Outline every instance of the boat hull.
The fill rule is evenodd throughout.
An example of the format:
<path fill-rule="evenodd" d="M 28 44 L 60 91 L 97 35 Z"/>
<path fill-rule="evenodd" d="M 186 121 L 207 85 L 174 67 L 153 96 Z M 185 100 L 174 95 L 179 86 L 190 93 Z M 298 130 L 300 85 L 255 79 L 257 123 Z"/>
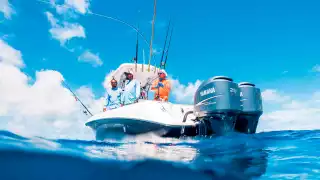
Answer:
<path fill-rule="evenodd" d="M 184 126 L 180 125 L 169 125 L 153 122 L 141 120 L 126 118 L 116 118 L 114 119 L 105 119 L 92 121 L 86 124 L 87 126 L 91 127 L 94 131 L 96 135 L 96 140 L 102 140 L 106 138 L 111 137 L 116 134 L 135 135 L 139 135 L 148 133 L 152 133 L 162 137 L 171 137 L 178 138 L 182 136 L 197 136 L 197 130 L 198 126 L 196 123 L 193 125 L 188 125 Z"/>
<path fill-rule="evenodd" d="M 255 133 L 255 131 L 249 131 L 246 129 L 251 128 L 251 123 L 244 123 L 243 117 L 239 119 L 237 115 L 232 113 L 228 113 L 212 114 L 209 116 L 201 118 L 195 118 L 192 106 L 188 106 L 168 103 L 169 102 L 143 101 L 142 102 L 136 103 L 98 114 L 91 117 L 85 125 L 93 129 L 97 140 L 102 140 L 107 138 L 122 137 L 125 135 L 139 135 L 149 133 L 151 133 L 161 137 L 167 137 L 178 138 L 184 136 L 207 136 L 216 135 L 218 136 L 227 134 L 231 132 L 250 133 Z M 235 126 L 238 119 L 242 122 Z"/>

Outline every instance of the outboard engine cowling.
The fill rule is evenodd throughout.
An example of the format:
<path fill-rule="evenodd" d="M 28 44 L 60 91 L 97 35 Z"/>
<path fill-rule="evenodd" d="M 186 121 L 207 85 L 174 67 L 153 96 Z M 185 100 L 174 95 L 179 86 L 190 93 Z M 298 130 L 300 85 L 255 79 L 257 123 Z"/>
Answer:
<path fill-rule="evenodd" d="M 241 111 L 240 102 L 240 91 L 237 84 L 230 78 L 222 76 L 216 76 L 201 84 L 197 90 L 194 97 L 194 113 L 195 115 L 202 125 L 199 129 L 205 129 L 205 132 L 200 132 L 199 135 L 208 135 L 215 134 L 220 135 L 224 134 L 228 132 L 234 131 L 234 127 L 236 122 L 237 117 Z"/>
<path fill-rule="evenodd" d="M 241 103 L 241 108 L 242 112 L 240 114 L 238 118 L 235 126 L 235 130 L 240 132 L 245 133 L 251 134 L 256 132 L 256 130 L 258 123 L 259 119 L 263 112 L 262 107 L 262 101 L 261 92 L 259 88 L 256 88 L 254 84 L 246 82 L 239 83 L 239 84 Z"/>

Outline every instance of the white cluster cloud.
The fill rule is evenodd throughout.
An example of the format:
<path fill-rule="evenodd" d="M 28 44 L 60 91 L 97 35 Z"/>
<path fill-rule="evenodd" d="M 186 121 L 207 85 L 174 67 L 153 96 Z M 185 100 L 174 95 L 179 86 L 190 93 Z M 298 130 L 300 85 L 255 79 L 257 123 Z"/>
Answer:
<path fill-rule="evenodd" d="M 2 37 L 0 40 L 0 79 L 0 128 L 5 129 L 23 135 L 35 135 L 52 138 L 70 138 L 93 139 L 93 134 L 89 128 L 84 124 L 88 117 L 82 113 L 84 109 L 76 100 L 69 91 L 62 85 L 63 77 L 59 72 L 51 70 L 45 70 L 37 71 L 34 79 L 23 72 L 25 65 L 20 51 L 11 47 Z M 59 40 L 62 46 L 67 41 L 73 38 L 85 38 L 85 32 L 83 27 L 76 23 L 71 23 L 64 21 L 59 21 L 51 12 L 45 12 L 51 27 L 50 32 L 53 38 Z M 103 104 L 103 98 L 96 98 L 90 88 L 83 86 L 76 90 L 76 92 L 85 105 L 86 104 L 92 113 L 101 112 Z M 64 2 L 74 8 L 79 12 L 84 14 L 88 8 L 88 1 L 76 1 L 68 0 Z M 4 13 L 5 17 L 9 18 L 13 11 L 10 4 L 5 0 L 0 0 L 0 12 Z M 97 56 L 89 52 L 81 56 L 98 64 L 103 62 Z"/>
<path fill-rule="evenodd" d="M 258 129 L 260 131 L 286 130 L 303 130 L 320 129 L 320 125 L 317 120 L 320 119 L 320 91 L 310 94 L 309 98 L 303 100 L 294 98 L 286 95 L 286 96 L 279 94 L 276 90 L 268 89 L 262 92 L 263 96 L 264 106 L 265 111 L 261 118 Z M 269 110 L 267 109 L 276 105 L 278 105 L 281 107 L 276 110 L 267 111 Z"/>
<path fill-rule="evenodd" d="M 2 53 L 0 53 L 0 62 L 6 64 L 14 65 L 19 67 L 23 67 L 24 65 L 23 60 L 22 62 L 22 57 L 21 52 L 12 48 L 6 42 L 1 39 L 0 40 L 0 49 Z M 6 53 L 3 53 L 4 52 Z"/>
<path fill-rule="evenodd" d="M 3 13 L 4 17 L 8 19 L 10 19 L 12 14 L 16 13 L 15 12 L 8 0 L 0 0 L 0 12 Z"/>
<path fill-rule="evenodd" d="M 179 82 L 180 81 L 176 79 L 172 79 L 171 81 L 172 85 L 172 94 L 177 102 L 179 103 L 183 103 L 192 104 L 194 99 L 194 95 L 199 86 L 201 85 L 202 81 L 198 80 L 194 83 L 188 83 L 188 85 L 184 85 Z"/>
<path fill-rule="evenodd" d="M 288 96 L 283 96 L 279 94 L 277 90 L 273 89 L 268 89 L 262 92 L 262 94 L 263 100 L 271 102 L 279 103 L 288 101 L 289 99 L 290 101 L 290 97 Z"/>
<path fill-rule="evenodd" d="M 62 86 L 63 77 L 58 71 L 48 70 L 37 71 L 34 79 L 23 73 L 20 66 L 23 62 L 21 55 L 17 56 L 20 52 L 2 41 L 0 41 L 2 45 L 0 47 L 0 52 L 15 52 L 9 54 L 1 53 L 2 60 L 0 63 L 0 120 L 0 128 L 24 135 L 37 135 L 52 138 L 72 138 L 91 139 L 93 138 L 91 130 L 87 127 L 84 124 L 88 117 L 81 112 L 85 109 L 75 99 L 69 91 L 69 90 Z M 90 88 L 84 86 L 75 91 L 82 101 L 86 104 L 93 113 L 101 111 L 103 106 L 101 98 L 96 98 Z"/>
<path fill-rule="evenodd" d="M 88 50 L 84 51 L 86 52 L 82 52 L 84 53 L 80 55 L 78 59 L 79 62 L 84 62 L 91 63 L 94 67 L 101 66 L 103 63 L 99 56 L 99 54 L 95 54 L 91 52 Z"/>
<path fill-rule="evenodd" d="M 51 33 L 52 37 L 60 41 L 60 42 L 62 46 L 66 43 L 65 42 L 73 38 L 86 38 L 84 27 L 79 24 L 75 23 L 61 22 L 63 23 L 59 22 L 59 20 L 54 17 L 52 13 L 48 12 L 46 12 L 46 15 L 52 27 L 49 31 Z"/>
<path fill-rule="evenodd" d="M 53 14 L 49 12 L 45 12 L 46 15 L 52 27 L 49 31 L 54 39 L 56 39 L 60 41 L 61 46 L 65 46 L 66 42 L 74 38 L 86 38 L 85 30 L 83 26 L 77 23 L 70 23 L 66 21 L 60 21 L 56 18 L 55 18 Z M 57 3 L 55 0 L 51 0 L 50 4 L 55 7 L 58 14 L 68 16 L 72 18 L 77 16 L 77 14 L 85 14 L 89 12 L 90 0 L 65 0 L 63 5 Z M 102 66 L 103 63 L 98 54 L 93 53 L 86 49 L 78 58 L 78 62 L 84 62 L 92 64 L 94 68 L 95 67 Z"/>
<path fill-rule="evenodd" d="M 90 3 L 90 1 L 88 0 L 65 0 L 65 4 L 66 4 L 72 7 L 76 10 L 82 14 L 85 14 L 89 9 L 88 10 Z"/>
<path fill-rule="evenodd" d="M 51 4 L 56 8 L 57 13 L 61 14 L 65 14 L 71 11 L 72 12 L 83 14 L 85 14 L 89 11 L 90 1 L 91 0 L 65 0 L 63 4 L 56 4 L 56 2 L 55 0 L 51 0 Z"/>

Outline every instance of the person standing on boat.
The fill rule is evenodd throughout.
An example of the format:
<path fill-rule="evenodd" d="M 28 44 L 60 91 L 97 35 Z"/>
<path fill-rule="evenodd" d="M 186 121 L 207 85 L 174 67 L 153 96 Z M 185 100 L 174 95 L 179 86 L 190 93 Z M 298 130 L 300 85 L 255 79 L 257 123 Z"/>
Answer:
<path fill-rule="evenodd" d="M 151 90 L 155 92 L 154 99 L 154 100 L 161 101 L 166 101 L 167 103 L 171 89 L 171 84 L 169 80 L 165 77 L 167 76 L 165 72 L 161 70 L 158 72 L 158 76 L 159 78 L 154 81 L 151 87 Z"/>
<path fill-rule="evenodd" d="M 133 79 L 133 74 L 130 72 L 125 72 L 126 78 L 127 80 L 123 89 L 123 95 L 120 97 L 122 98 L 121 101 L 123 105 L 127 105 L 132 104 L 138 102 L 140 95 L 140 91 L 141 91 L 140 87 L 140 83 L 135 79 Z"/>
<path fill-rule="evenodd" d="M 111 84 L 111 88 L 107 89 L 105 103 L 105 105 L 103 109 L 104 112 L 108 110 L 110 110 L 118 108 L 121 106 L 121 97 L 122 91 L 121 89 L 117 87 L 117 81 L 113 78 L 110 82 Z"/>

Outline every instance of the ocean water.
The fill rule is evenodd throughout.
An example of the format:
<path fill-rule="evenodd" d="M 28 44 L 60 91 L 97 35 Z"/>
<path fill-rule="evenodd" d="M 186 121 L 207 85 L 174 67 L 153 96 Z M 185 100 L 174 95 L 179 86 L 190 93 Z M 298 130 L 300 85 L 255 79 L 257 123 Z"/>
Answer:
<path fill-rule="evenodd" d="M 0 131 L 0 180 L 69 180 L 73 179 L 77 180 L 112 179 L 116 180 L 127 179 L 173 180 L 236 179 L 313 179 L 320 179 L 320 131 L 283 131 L 259 133 L 254 135 L 234 134 L 218 137 L 207 137 L 172 139 L 156 137 L 151 134 L 138 137 L 123 137 L 119 139 L 108 139 L 104 141 L 59 139 L 47 139 L 39 137 L 25 137 L 6 131 Z"/>

